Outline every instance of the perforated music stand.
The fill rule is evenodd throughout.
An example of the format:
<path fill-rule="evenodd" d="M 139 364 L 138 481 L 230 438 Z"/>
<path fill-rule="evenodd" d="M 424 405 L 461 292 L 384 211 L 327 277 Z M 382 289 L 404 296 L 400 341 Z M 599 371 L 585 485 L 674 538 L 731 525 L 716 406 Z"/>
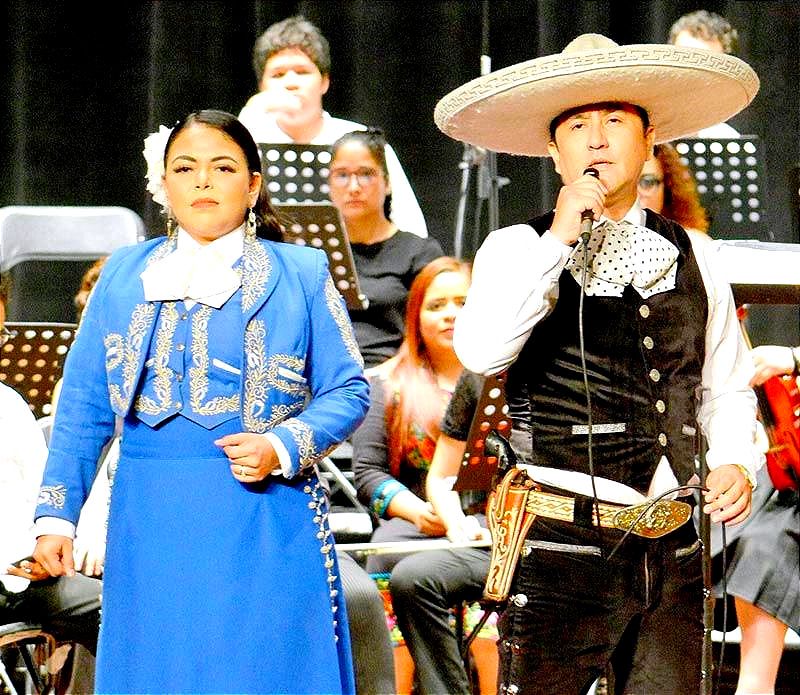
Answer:
<path fill-rule="evenodd" d="M 330 203 L 307 203 L 305 204 L 280 204 L 275 206 L 284 232 L 284 240 L 300 245 L 321 249 L 327 254 L 330 272 L 335 285 L 344 298 L 349 309 L 362 310 L 368 307 L 369 301 L 360 289 L 350 246 L 338 208 Z"/>
<path fill-rule="evenodd" d="M 491 432 L 495 431 L 507 437 L 511 429 L 511 420 L 505 397 L 506 372 L 484 377 L 482 388 L 472 420 L 460 469 L 453 489 L 457 491 L 478 490 L 490 490 L 498 464 L 497 456 L 486 451 L 486 439 Z"/>
<path fill-rule="evenodd" d="M 51 403 L 54 386 L 61 376 L 66 355 L 73 341 L 76 328 L 76 324 L 54 323 L 19 323 L 5 323 L 5 326 L 17 334 L 0 348 L 0 380 L 18 391 L 28 403 L 37 418 L 51 414 Z"/>
<path fill-rule="evenodd" d="M 694 174 L 701 201 L 710 219 L 710 235 L 720 239 L 736 239 L 749 238 L 772 242 L 773 236 L 765 223 L 764 205 L 766 193 L 763 144 L 757 136 L 748 135 L 735 138 L 684 138 L 673 142 L 683 162 Z"/>
<path fill-rule="evenodd" d="M 323 202 L 329 202 L 329 192 L 328 177 L 331 158 L 331 147 L 323 145 L 307 145 L 295 143 L 260 143 L 259 147 L 261 151 L 262 169 L 268 191 L 274 204 L 293 204 Z"/>

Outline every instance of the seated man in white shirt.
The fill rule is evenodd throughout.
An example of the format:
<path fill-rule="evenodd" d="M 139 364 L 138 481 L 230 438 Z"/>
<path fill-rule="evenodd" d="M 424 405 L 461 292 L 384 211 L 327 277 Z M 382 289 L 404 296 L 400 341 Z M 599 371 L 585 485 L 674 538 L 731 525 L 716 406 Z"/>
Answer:
<path fill-rule="evenodd" d="M 330 57 L 329 44 L 316 26 L 301 16 L 293 16 L 272 25 L 256 41 L 253 52 L 253 62 L 260 91 L 251 97 L 239 115 L 239 119 L 249 129 L 257 143 L 298 143 L 320 145 L 331 145 L 346 133 L 367 128 L 361 123 L 333 117 L 322 109 L 322 99 L 330 85 Z M 394 150 L 387 145 L 386 155 L 389 178 L 392 183 L 391 219 L 399 229 L 424 237 L 428 235 L 425 219 L 410 183 Z"/>
<path fill-rule="evenodd" d="M 738 46 L 738 32 L 725 18 L 715 13 L 704 10 L 698 10 L 682 16 L 671 26 L 668 39 L 668 43 L 678 46 L 693 48 L 702 48 L 721 53 L 734 54 Z M 739 132 L 727 123 L 721 122 L 700 130 L 695 136 L 702 138 L 732 138 L 739 137 Z"/>
<path fill-rule="evenodd" d="M 492 232 L 476 254 L 471 288 L 455 326 L 454 348 L 467 369 L 490 375 L 511 366 L 505 387 L 529 399 L 530 462 L 509 471 L 488 511 L 494 544 L 486 595 L 500 601 L 500 692 L 530 695 L 585 693 L 611 663 L 617 692 L 682 695 L 700 690 L 703 634 L 703 588 L 700 546 L 691 516 L 698 424 L 710 442 L 702 510 L 715 522 L 738 523 L 748 516 L 755 469 L 761 460 L 755 443 L 755 398 L 748 384 L 754 368 L 739 332 L 731 291 L 681 226 L 640 206 L 637 194 L 639 175 L 655 143 L 680 137 L 733 115 L 752 100 L 759 82 L 749 66 L 731 56 L 713 56 L 707 51 L 658 45 L 619 46 L 602 35 L 577 37 L 563 52 L 506 68 L 461 86 L 438 103 L 434 120 L 446 134 L 489 150 L 550 157 L 563 182 L 553 211 L 528 222 Z M 630 507 L 664 494 L 684 494 L 687 501 L 663 500 L 642 518 Z"/>

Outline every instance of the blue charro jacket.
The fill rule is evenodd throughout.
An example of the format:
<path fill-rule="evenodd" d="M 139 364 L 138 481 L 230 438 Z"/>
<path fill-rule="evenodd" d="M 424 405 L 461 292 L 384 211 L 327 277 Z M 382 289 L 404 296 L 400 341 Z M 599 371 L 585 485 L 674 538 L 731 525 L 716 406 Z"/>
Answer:
<path fill-rule="evenodd" d="M 244 333 L 230 338 L 241 343 L 240 412 L 242 431 L 276 434 L 289 452 L 294 476 L 306 470 L 353 432 L 365 415 L 369 401 L 363 365 L 342 298 L 332 283 L 324 252 L 272 241 L 245 241 L 242 268 L 241 299 Z M 133 408 L 151 340 L 163 302 L 146 302 L 140 275 L 148 264 L 173 252 L 176 242 L 160 238 L 119 250 L 109 258 L 91 298 L 65 364 L 64 378 L 36 515 L 59 517 L 75 523 L 92 483 L 102 447 L 114 435 L 115 417 L 125 418 Z"/>

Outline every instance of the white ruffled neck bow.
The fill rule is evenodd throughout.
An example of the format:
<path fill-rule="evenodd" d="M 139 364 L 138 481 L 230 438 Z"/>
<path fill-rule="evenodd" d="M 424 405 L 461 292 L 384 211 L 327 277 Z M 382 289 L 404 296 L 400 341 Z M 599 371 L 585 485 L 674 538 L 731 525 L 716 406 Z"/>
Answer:
<path fill-rule="evenodd" d="M 167 256 L 150 264 L 140 276 L 143 282 L 145 301 L 186 301 L 187 309 L 197 303 L 220 309 L 241 285 L 241 274 L 232 267 L 243 254 L 244 230 L 243 226 L 207 244 L 203 245 L 194 240 L 185 230 L 179 228 L 176 249 Z"/>
<path fill-rule="evenodd" d="M 644 298 L 674 289 L 676 280 L 678 251 L 677 247 L 661 235 L 643 226 L 624 220 L 617 222 L 607 220 L 593 227 L 588 246 L 586 294 L 590 296 L 622 296 L 625 286 L 630 285 Z M 579 243 L 572 252 L 565 266 L 580 286 L 582 281 L 583 249 Z"/>

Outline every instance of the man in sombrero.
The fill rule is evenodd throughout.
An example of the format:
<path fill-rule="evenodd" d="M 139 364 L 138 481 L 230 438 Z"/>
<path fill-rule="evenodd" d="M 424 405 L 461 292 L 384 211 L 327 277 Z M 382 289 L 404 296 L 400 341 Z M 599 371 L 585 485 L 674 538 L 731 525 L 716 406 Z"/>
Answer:
<path fill-rule="evenodd" d="M 731 291 L 682 227 L 640 206 L 636 182 L 654 144 L 683 136 L 730 117 L 750 103 L 758 88 L 756 73 L 736 57 L 665 45 L 619 46 L 601 35 L 578 36 L 562 53 L 511 66 L 468 83 L 441 99 L 434 116 L 439 127 L 451 137 L 496 151 L 551 157 L 563 183 L 552 211 L 527 223 L 492 231 L 475 257 L 472 287 L 456 324 L 454 346 L 466 368 L 485 374 L 497 373 L 515 363 L 506 387 L 527 391 L 530 407 L 528 463 L 509 473 L 497 490 L 495 504 L 524 492 L 520 525 L 509 521 L 514 515 L 493 509 L 500 531 L 494 532 L 493 565 L 486 591 L 510 564 L 495 567 L 496 558 L 513 551 L 508 594 L 500 620 L 501 693 L 584 694 L 611 663 L 618 693 L 681 695 L 698 691 L 701 679 L 703 593 L 700 546 L 691 518 L 692 490 L 676 489 L 656 506 L 627 509 L 696 480 L 697 424 L 709 444 L 701 510 L 714 522 L 737 523 L 747 518 L 759 454 L 755 444 L 755 398 L 748 385 L 754 369 L 739 333 Z"/>

